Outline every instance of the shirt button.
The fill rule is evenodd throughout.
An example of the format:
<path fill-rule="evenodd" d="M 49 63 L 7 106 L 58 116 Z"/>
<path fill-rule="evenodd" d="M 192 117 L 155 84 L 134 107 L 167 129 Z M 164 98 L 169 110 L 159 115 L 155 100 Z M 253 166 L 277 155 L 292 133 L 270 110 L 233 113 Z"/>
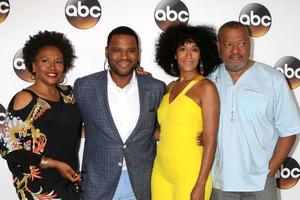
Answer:
<path fill-rule="evenodd" d="M 118 166 L 122 166 L 123 165 L 121 161 L 120 163 L 119 161 Z"/>
<path fill-rule="evenodd" d="M 126 149 L 127 145 L 125 143 L 123 146 L 123 149 Z"/>

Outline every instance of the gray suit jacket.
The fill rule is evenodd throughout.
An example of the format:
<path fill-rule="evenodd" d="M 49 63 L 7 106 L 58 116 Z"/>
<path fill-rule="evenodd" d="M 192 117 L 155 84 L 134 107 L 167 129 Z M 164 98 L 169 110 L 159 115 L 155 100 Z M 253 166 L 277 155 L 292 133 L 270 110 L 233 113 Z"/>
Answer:
<path fill-rule="evenodd" d="M 82 169 L 87 172 L 83 177 L 82 188 L 84 192 L 83 197 L 84 200 L 111 200 L 115 192 L 121 173 L 122 167 L 120 164 L 125 156 L 129 176 L 134 193 L 138 200 L 151 200 L 151 176 L 156 147 L 156 143 L 153 139 L 153 134 L 156 124 L 156 112 L 162 97 L 165 85 L 163 82 L 147 76 L 137 75 L 140 103 L 140 115 L 136 126 L 131 134 L 124 144 L 114 123 L 109 107 L 107 93 L 107 71 L 102 72 L 98 72 L 76 80 L 74 86 L 74 91 L 75 99 L 80 110 L 84 122 L 85 134 L 85 142 Z"/>

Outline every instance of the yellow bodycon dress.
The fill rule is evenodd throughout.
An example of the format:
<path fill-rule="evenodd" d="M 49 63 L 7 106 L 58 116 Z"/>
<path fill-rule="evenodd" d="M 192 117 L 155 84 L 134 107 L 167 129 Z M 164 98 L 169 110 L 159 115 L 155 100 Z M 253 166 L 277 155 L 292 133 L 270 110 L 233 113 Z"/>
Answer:
<path fill-rule="evenodd" d="M 192 190 L 196 183 L 200 169 L 203 150 L 203 146 L 198 146 L 196 140 L 197 135 L 203 130 L 201 107 L 189 97 L 184 94 L 196 83 L 204 78 L 203 76 L 199 76 L 190 82 L 176 98 L 171 102 L 169 102 L 170 93 L 165 94 L 158 109 L 158 119 L 160 126 L 160 140 L 157 149 L 157 154 L 155 159 L 151 182 L 152 200 L 190 200 L 190 195 Z M 205 194 L 205 200 L 209 200 L 212 188 L 211 176 L 210 175 L 206 183 Z"/>

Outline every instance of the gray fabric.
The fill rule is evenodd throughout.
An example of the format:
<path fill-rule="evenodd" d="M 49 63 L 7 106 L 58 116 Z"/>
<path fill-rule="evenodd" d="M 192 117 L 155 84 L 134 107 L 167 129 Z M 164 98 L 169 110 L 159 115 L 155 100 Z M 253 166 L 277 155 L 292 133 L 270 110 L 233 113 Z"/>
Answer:
<path fill-rule="evenodd" d="M 82 170 L 87 171 L 83 178 L 82 186 L 84 200 L 111 200 L 115 192 L 121 173 L 122 166 L 118 166 L 122 161 L 123 156 L 125 156 L 128 171 L 133 190 L 138 200 L 151 200 L 150 183 L 152 170 L 156 149 L 156 143 L 153 139 L 153 133 L 156 126 L 156 112 L 163 94 L 165 85 L 163 82 L 147 76 L 137 75 L 140 103 L 140 115 L 136 127 L 126 141 L 126 148 L 125 148 L 114 122 L 109 107 L 107 95 L 107 71 L 102 72 L 98 72 L 76 80 L 74 86 L 74 91 L 75 99 L 80 110 L 82 118 L 84 122 L 85 134 L 85 145 L 84 149 Z"/>
<path fill-rule="evenodd" d="M 227 192 L 217 189 L 213 188 L 212 194 L 210 200 L 279 200 L 277 193 L 277 189 L 276 182 L 275 178 L 270 178 L 269 176 L 266 181 L 266 182 L 264 190 L 255 192 Z"/>

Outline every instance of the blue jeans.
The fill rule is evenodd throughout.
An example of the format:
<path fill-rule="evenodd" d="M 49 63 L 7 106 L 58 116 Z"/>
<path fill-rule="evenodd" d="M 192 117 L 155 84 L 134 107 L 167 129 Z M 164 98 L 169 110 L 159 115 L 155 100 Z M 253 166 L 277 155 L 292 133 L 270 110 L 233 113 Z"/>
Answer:
<path fill-rule="evenodd" d="M 116 191 L 114 195 L 113 200 L 136 200 L 135 196 L 133 192 L 129 177 L 128 172 L 127 170 L 123 170 L 121 174 L 121 175 Z"/>

